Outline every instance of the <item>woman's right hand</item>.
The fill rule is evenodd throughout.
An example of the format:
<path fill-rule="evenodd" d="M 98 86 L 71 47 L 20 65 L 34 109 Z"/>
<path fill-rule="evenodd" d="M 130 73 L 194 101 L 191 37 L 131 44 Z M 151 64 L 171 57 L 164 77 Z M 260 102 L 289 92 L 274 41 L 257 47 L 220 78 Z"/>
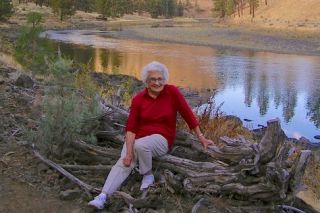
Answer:
<path fill-rule="evenodd" d="M 131 164 L 133 159 L 133 155 L 132 154 L 128 154 L 123 158 L 123 162 L 124 166 L 129 167 Z"/>

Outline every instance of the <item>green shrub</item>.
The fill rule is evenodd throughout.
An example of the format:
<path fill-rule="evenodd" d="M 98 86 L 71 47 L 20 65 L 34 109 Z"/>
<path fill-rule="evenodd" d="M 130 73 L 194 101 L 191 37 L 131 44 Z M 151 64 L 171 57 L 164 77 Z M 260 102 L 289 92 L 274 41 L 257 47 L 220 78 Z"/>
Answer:
<path fill-rule="evenodd" d="M 10 0 L 1 0 L 0 5 L 0 20 L 3 20 L 9 18 L 13 13 L 13 8 L 12 1 Z"/>
<path fill-rule="evenodd" d="M 45 97 L 43 105 L 43 117 L 40 122 L 38 136 L 41 148 L 48 154 L 52 154 L 59 157 L 63 157 L 65 148 L 73 141 L 79 139 L 89 143 L 96 143 L 95 130 L 99 125 L 98 121 L 92 121 L 89 123 L 83 122 L 89 118 L 95 117 L 101 114 L 98 101 L 97 101 L 92 94 L 93 90 L 86 90 L 87 85 L 79 84 L 77 89 L 74 85 L 75 75 L 72 61 L 60 57 L 55 61 L 54 61 L 49 65 L 50 69 L 49 70 L 54 83 L 53 86 L 48 87 L 45 92 Z M 87 91 L 87 93 L 82 93 L 81 90 Z"/>

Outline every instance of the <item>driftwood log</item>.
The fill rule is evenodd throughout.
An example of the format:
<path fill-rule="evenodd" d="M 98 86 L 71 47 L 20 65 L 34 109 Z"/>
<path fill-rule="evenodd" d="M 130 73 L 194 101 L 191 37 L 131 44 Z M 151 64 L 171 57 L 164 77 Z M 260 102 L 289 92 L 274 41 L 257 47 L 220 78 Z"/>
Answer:
<path fill-rule="evenodd" d="M 267 121 L 267 127 L 264 137 L 259 141 L 249 141 L 243 138 L 235 139 L 221 136 L 220 146 L 212 145 L 206 152 L 194 136 L 187 132 L 178 132 L 175 147 L 172 152 L 154 160 L 154 167 L 162 171 L 161 183 L 172 193 L 178 192 L 226 197 L 233 200 L 228 209 L 237 213 L 242 207 L 245 212 L 258 208 L 253 204 L 257 202 L 272 205 L 271 209 L 276 208 L 293 200 L 301 188 L 302 180 L 306 166 L 311 155 L 311 150 L 297 150 L 293 152 L 294 146 L 286 140 L 286 136 L 282 130 L 278 119 Z M 123 136 L 114 134 L 101 134 L 102 128 L 96 133 L 99 137 L 111 142 L 101 146 L 87 144 L 81 141 L 74 141 L 71 145 L 91 155 L 104 156 L 114 162 L 119 158 L 121 148 L 124 142 Z M 105 130 L 106 125 L 109 132 L 117 132 L 123 134 L 123 126 L 128 115 L 126 111 L 111 105 L 104 104 L 105 110 L 109 112 L 98 118 Z M 135 199 L 121 191 L 115 194 L 124 200 L 135 208 L 143 208 L 145 204 L 150 207 L 151 202 L 145 202 L 148 197 L 141 199 Z M 61 165 L 60 167 L 69 170 L 77 169 L 82 170 L 109 170 L 112 165 Z M 203 202 L 201 198 L 195 205 L 192 212 L 196 212 Z M 84 184 L 80 186 L 86 191 L 93 192 L 93 187 Z M 191 155 L 181 156 L 179 149 L 187 150 Z"/>

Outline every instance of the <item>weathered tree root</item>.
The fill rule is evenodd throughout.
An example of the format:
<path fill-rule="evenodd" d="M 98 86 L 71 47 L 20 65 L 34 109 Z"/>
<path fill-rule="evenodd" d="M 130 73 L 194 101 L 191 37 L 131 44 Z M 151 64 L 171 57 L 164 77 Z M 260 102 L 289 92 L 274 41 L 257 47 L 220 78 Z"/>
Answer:
<path fill-rule="evenodd" d="M 232 205 L 229 209 L 237 210 L 236 206 L 255 210 L 255 206 L 240 206 L 244 202 L 254 204 L 257 200 L 274 205 L 286 203 L 294 198 L 301 187 L 300 187 L 305 169 L 311 155 L 311 151 L 305 150 L 298 152 L 292 155 L 288 152 L 294 147 L 285 140 L 285 136 L 280 126 L 278 119 L 268 121 L 268 126 L 264 136 L 260 142 L 256 142 L 248 141 L 243 138 L 237 139 L 233 139 L 226 137 L 221 137 L 222 147 L 213 146 L 209 147 L 207 151 L 204 151 L 201 145 L 190 133 L 184 132 L 178 134 L 176 145 L 181 145 L 185 149 L 189 149 L 206 157 L 202 157 L 205 161 L 198 161 L 174 156 L 174 152 L 158 158 L 154 159 L 154 166 L 163 170 L 162 182 L 167 190 L 173 193 L 181 192 L 194 194 L 195 193 L 232 197 Z M 105 148 L 98 146 L 87 144 L 81 141 L 73 141 L 71 144 L 75 147 L 86 152 L 91 155 L 102 156 L 109 159 L 118 159 L 120 155 L 119 147 L 123 145 L 124 141 L 123 137 L 119 135 L 109 134 L 117 131 L 119 126 L 125 123 L 118 118 L 129 116 L 127 112 L 111 105 L 104 106 L 113 113 L 107 113 L 101 118 L 105 119 L 103 125 L 108 127 L 108 134 L 100 134 L 108 141 L 112 141 L 116 148 L 109 147 Z M 152 207 L 153 203 L 152 195 L 137 199 L 124 192 L 117 192 L 115 195 L 122 198 L 129 205 L 135 208 L 143 208 Z M 56 170 L 64 174 L 72 181 L 76 183 L 88 193 L 96 190 L 91 186 L 82 182 L 78 179 L 65 173 L 62 167 L 56 164 L 51 164 Z M 61 165 L 67 169 L 87 170 L 109 170 L 111 166 Z M 116 114 L 117 119 L 111 117 Z M 202 204 L 199 200 L 198 206 Z"/>

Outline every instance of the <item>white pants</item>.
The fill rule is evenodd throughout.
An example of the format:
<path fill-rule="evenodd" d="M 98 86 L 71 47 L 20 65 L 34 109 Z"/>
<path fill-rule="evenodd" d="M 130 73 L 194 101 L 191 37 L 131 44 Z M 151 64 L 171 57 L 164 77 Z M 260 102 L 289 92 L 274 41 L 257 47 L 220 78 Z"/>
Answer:
<path fill-rule="evenodd" d="M 117 162 L 112 168 L 107 178 L 103 187 L 102 192 L 108 195 L 110 195 L 117 190 L 129 175 L 138 162 L 139 166 L 139 171 L 142 175 L 152 170 L 152 157 L 158 157 L 163 155 L 168 152 L 168 144 L 166 139 L 162 135 L 158 134 L 154 134 L 149 136 L 148 136 L 135 140 L 134 145 L 134 159 L 129 167 L 124 166 L 123 159 L 126 155 L 126 144 L 124 144 L 121 154 L 120 158 Z"/>

